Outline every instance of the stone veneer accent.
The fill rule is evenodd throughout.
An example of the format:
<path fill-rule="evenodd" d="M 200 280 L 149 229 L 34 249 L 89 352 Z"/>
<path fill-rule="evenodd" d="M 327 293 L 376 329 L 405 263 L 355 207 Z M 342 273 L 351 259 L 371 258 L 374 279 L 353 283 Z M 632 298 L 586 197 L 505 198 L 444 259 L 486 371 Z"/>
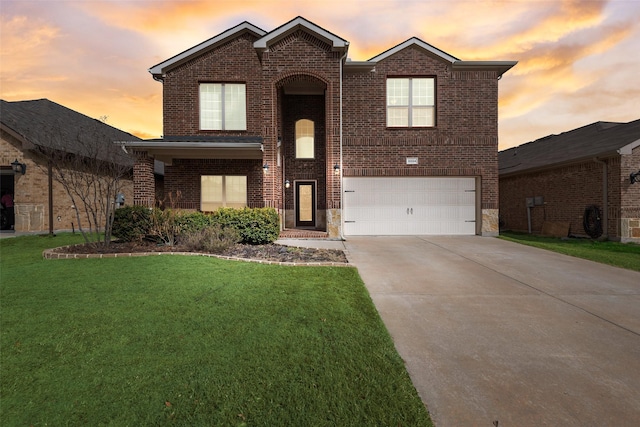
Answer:
<path fill-rule="evenodd" d="M 499 209 L 482 209 L 482 223 L 481 236 L 497 236 L 499 233 Z"/>

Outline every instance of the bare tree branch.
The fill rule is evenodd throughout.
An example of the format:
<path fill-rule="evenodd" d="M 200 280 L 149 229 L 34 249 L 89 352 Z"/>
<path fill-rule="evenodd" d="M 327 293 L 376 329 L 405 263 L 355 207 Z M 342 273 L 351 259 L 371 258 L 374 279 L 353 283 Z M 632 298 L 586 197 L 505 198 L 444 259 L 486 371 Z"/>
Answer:
<path fill-rule="evenodd" d="M 116 196 L 121 192 L 126 181 L 131 178 L 133 162 L 133 158 L 116 146 L 103 129 L 106 125 L 97 120 L 72 131 L 67 128 L 63 131 L 61 123 L 56 124 L 57 129 L 49 129 L 46 144 L 38 145 L 38 151 L 52 164 L 53 178 L 60 183 L 71 199 L 80 231 L 87 243 L 101 243 L 108 247 L 111 238 Z M 100 239 L 103 231 L 104 237 Z"/>

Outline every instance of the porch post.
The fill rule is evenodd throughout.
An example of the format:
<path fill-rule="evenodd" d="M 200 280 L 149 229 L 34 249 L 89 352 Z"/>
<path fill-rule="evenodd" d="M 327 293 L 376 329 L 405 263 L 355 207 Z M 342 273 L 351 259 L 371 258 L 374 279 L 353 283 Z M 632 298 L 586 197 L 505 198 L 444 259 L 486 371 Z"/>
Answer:
<path fill-rule="evenodd" d="M 148 156 L 147 152 L 139 151 L 135 151 L 135 155 L 136 159 L 134 164 L 133 173 L 134 195 L 134 205 L 142 205 L 150 208 L 154 206 L 155 202 L 155 191 L 154 168 L 154 159 Z"/>

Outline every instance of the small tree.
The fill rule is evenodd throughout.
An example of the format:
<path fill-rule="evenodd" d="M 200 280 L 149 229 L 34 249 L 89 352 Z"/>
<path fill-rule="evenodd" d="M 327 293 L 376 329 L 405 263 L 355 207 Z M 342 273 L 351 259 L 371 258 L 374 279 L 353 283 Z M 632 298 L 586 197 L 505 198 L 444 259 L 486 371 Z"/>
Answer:
<path fill-rule="evenodd" d="M 93 120 L 82 124 L 74 129 L 64 128 L 59 125 L 45 133 L 45 143 L 37 146 L 37 150 L 43 155 L 51 166 L 53 179 L 60 183 L 70 198 L 74 209 L 79 230 L 87 243 L 100 243 L 109 246 L 114 216 L 116 195 L 122 192 L 125 180 L 132 177 L 133 158 L 113 142 L 116 138 L 123 138 L 124 133 L 98 120 Z M 100 232 L 104 232 L 103 238 Z"/>

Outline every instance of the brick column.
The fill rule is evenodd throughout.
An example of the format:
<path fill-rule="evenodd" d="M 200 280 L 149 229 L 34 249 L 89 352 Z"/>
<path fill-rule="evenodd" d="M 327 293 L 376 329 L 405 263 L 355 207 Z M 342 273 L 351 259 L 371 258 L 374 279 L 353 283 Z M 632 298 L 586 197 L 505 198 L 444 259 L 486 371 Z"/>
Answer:
<path fill-rule="evenodd" d="M 136 159 L 133 171 L 134 193 L 134 205 L 141 205 L 149 207 L 153 207 L 155 203 L 155 190 L 154 167 L 154 159 L 145 152 L 135 151 Z"/>

